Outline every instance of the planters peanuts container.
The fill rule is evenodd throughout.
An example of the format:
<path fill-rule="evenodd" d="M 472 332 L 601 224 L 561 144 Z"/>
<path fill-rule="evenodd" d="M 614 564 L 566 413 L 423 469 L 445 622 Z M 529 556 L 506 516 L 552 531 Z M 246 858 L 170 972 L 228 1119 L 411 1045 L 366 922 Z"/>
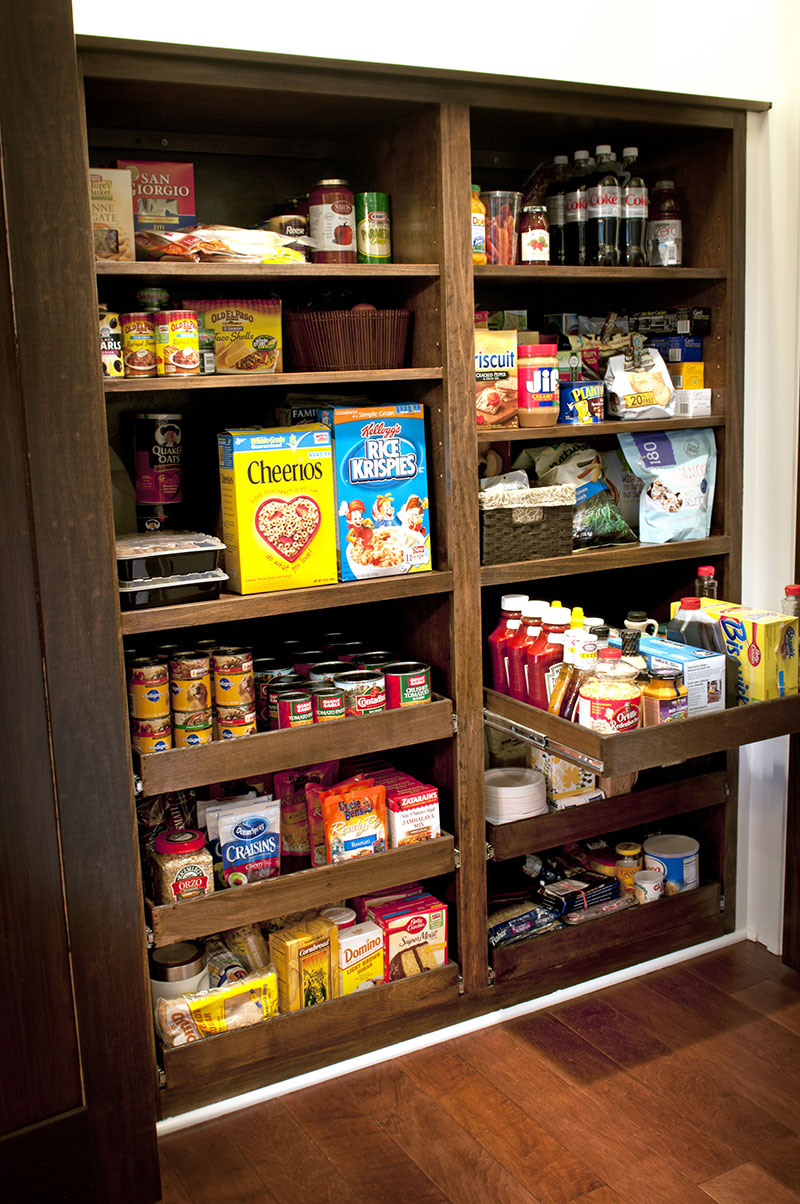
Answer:
<path fill-rule="evenodd" d="M 585 381 L 561 381 L 559 388 L 559 408 L 558 423 L 578 425 L 600 422 L 604 417 L 604 386 L 602 381 Z"/>
<path fill-rule="evenodd" d="M 663 870 L 665 875 L 664 886 L 664 894 L 671 895 L 696 888 L 698 884 L 699 845 L 696 839 L 681 835 L 659 835 L 647 838 L 643 845 L 645 869 Z"/>

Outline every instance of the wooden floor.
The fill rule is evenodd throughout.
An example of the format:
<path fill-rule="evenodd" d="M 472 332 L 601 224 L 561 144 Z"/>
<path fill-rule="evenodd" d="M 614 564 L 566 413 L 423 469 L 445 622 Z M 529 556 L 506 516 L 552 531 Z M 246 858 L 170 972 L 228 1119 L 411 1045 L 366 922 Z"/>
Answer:
<path fill-rule="evenodd" d="M 266 1103 L 160 1139 L 164 1204 L 253 1204 L 257 1202 L 423 1204 L 453 1200 L 463 1204 L 653 1204 L 800 1204 L 800 976 L 756 943 L 745 942 L 725 950 Z"/>

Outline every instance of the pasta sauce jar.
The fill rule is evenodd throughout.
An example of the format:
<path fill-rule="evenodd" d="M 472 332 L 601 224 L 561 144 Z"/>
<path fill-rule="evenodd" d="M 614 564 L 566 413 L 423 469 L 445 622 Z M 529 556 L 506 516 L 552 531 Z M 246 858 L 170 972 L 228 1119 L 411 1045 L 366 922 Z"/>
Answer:
<path fill-rule="evenodd" d="M 316 183 L 309 196 L 309 216 L 310 236 L 316 245 L 312 251 L 312 263 L 357 263 L 355 210 L 354 195 L 345 179 L 325 179 Z"/>

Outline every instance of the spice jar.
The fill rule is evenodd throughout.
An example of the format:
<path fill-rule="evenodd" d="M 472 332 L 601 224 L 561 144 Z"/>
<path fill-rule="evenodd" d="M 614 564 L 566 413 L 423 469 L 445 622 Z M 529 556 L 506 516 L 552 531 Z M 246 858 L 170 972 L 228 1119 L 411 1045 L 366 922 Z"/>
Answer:
<path fill-rule="evenodd" d="M 641 688 L 636 682 L 636 668 L 622 661 L 619 648 L 605 648 L 598 651 L 598 661 L 596 670 L 581 686 L 579 694 L 578 723 L 601 733 L 614 733 L 638 729 L 641 709 Z"/>
<path fill-rule="evenodd" d="M 152 867 L 153 902 L 158 905 L 170 904 L 204 896 L 213 893 L 213 858 L 205 846 L 205 838 L 202 832 L 189 829 L 180 829 L 159 833 L 155 838 L 150 856 Z"/>
<path fill-rule="evenodd" d="M 520 344 L 517 351 L 518 395 L 518 419 L 520 427 L 534 427 L 557 423 L 559 411 L 559 374 L 556 344 Z"/>
<path fill-rule="evenodd" d="M 664 668 L 653 671 L 650 680 L 642 687 L 642 726 L 652 726 L 675 722 L 688 718 L 688 704 L 687 689 L 682 679 L 681 670 L 672 668 Z"/>
<path fill-rule="evenodd" d="M 550 243 L 549 226 L 546 207 L 539 205 L 525 205 L 522 209 L 518 227 L 520 236 L 519 253 L 519 263 L 524 264 L 550 264 Z"/>
<path fill-rule="evenodd" d="M 310 236 L 315 244 L 312 254 L 312 262 L 317 263 L 357 263 L 354 195 L 345 179 L 324 179 L 315 184 L 309 196 L 309 216 Z"/>
<path fill-rule="evenodd" d="M 633 894 L 634 890 L 633 875 L 643 868 L 642 845 L 635 842 L 624 842 L 616 845 L 615 851 L 617 855 L 616 870 L 616 875 L 620 883 L 620 888 L 623 893 Z"/>

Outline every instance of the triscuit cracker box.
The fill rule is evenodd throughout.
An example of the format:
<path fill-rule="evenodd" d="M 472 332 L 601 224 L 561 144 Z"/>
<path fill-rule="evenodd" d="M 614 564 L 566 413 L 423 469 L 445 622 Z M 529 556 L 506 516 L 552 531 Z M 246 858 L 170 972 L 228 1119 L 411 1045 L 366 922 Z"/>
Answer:
<path fill-rule="evenodd" d="M 476 329 L 474 333 L 474 350 L 476 393 L 476 421 L 479 426 L 490 426 L 497 429 L 518 427 L 518 395 L 517 334 L 515 330 L 490 330 Z"/>
<path fill-rule="evenodd" d="M 246 594 L 332 583 L 337 581 L 332 445 L 330 431 L 322 425 L 278 429 L 244 428 L 227 430 L 218 435 L 218 444 L 226 570 L 230 577 L 229 588 L 237 593 Z"/>
<path fill-rule="evenodd" d="M 722 629 L 728 654 L 737 662 L 737 686 L 740 703 L 766 701 L 798 693 L 798 619 L 785 614 L 759 610 L 715 599 L 703 598 L 701 602 L 703 609 L 716 618 Z"/>
<path fill-rule="evenodd" d="M 133 206 L 131 187 L 131 175 L 129 171 L 103 168 L 89 168 L 89 189 L 95 256 L 96 260 L 133 261 L 135 257 Z"/>
<path fill-rule="evenodd" d="M 424 407 L 419 403 L 354 408 L 332 406 L 319 410 L 319 420 L 331 428 L 334 444 L 339 566 L 342 581 L 431 570 L 431 545 L 424 418 Z"/>

